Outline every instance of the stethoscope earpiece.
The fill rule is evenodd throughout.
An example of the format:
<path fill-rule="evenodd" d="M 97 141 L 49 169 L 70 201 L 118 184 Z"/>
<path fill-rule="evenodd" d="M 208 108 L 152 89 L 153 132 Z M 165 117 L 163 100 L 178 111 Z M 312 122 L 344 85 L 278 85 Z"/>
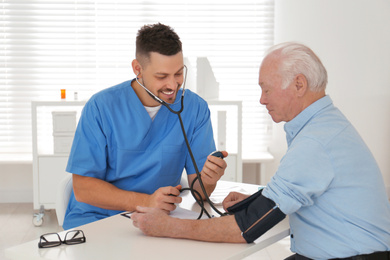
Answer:
<path fill-rule="evenodd" d="M 184 108 L 183 105 L 183 101 L 185 89 L 185 85 L 187 77 L 187 69 L 186 65 L 184 65 L 185 71 L 185 77 L 183 82 L 182 85 L 183 88 L 181 98 L 181 106 L 180 110 L 176 111 L 171 108 L 169 104 L 155 95 L 147 88 L 142 84 L 139 82 L 138 77 L 140 73 L 139 71 L 137 75 L 136 76 L 136 81 L 151 97 L 162 105 L 163 105 L 171 112 L 178 115 L 182 112 Z"/>

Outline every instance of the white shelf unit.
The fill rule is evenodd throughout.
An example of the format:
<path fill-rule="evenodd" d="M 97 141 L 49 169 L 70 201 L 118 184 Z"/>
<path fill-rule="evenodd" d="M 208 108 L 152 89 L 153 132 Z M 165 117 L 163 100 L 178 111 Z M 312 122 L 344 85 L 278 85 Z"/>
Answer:
<path fill-rule="evenodd" d="M 210 109 L 215 141 L 217 150 L 226 150 L 229 154 L 225 160 L 228 166 L 225 171 L 224 176 L 220 179 L 228 181 L 241 182 L 243 178 L 242 163 L 242 101 L 207 100 Z"/>
<path fill-rule="evenodd" d="M 56 190 L 60 182 L 67 174 L 65 170 L 69 154 L 68 152 L 62 153 L 55 153 L 54 150 L 52 114 L 53 111 L 76 111 L 79 117 L 82 109 L 87 101 L 74 101 L 61 100 L 57 101 L 32 101 L 31 105 L 32 121 L 32 143 L 33 165 L 33 200 L 34 210 L 39 210 L 39 213 L 35 214 L 33 220 L 34 225 L 39 226 L 43 224 L 44 209 L 55 209 Z"/>

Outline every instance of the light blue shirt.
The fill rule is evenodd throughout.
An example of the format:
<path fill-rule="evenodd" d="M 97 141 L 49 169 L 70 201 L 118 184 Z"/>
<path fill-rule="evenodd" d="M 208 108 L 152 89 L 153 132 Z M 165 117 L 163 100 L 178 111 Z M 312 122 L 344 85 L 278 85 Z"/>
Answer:
<path fill-rule="evenodd" d="M 72 173 L 102 179 L 121 189 L 143 193 L 151 194 L 161 187 L 179 185 L 184 167 L 188 175 L 196 172 L 188 152 L 177 115 L 170 112 L 165 106 L 162 105 L 153 121 L 131 86 L 131 81 L 127 81 L 115 86 L 104 90 L 96 94 L 88 101 L 83 110 L 75 135 L 66 171 Z M 198 167 L 201 171 L 208 155 L 215 150 L 215 146 L 210 118 L 210 113 L 207 103 L 197 95 L 187 89 L 184 98 L 184 109 L 181 115 L 186 133 Z M 118 211 L 106 210 L 76 201 L 73 193 L 72 193 L 64 221 L 64 228 L 67 229 L 78 226 L 119 213 Z M 176 98 L 177 103 L 171 106 L 177 112 L 180 108 L 181 89 Z"/>
<path fill-rule="evenodd" d="M 386 195 L 383 179 L 376 162 L 371 153 L 352 125 L 333 104 L 329 96 L 325 96 L 308 107 L 292 120 L 285 124 L 285 130 L 287 138 L 288 149 L 276 173 L 263 191 L 263 195 L 274 201 L 280 208 L 282 212 L 289 215 L 291 234 L 291 250 L 307 257 L 315 259 L 322 259 L 339 258 L 368 253 L 390 250 L 390 205 Z"/>

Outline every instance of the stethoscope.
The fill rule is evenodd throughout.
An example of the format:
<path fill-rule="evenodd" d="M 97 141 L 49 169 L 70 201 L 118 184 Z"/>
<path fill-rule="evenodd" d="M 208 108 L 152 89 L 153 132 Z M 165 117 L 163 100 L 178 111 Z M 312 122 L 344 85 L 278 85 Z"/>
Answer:
<path fill-rule="evenodd" d="M 184 102 L 183 104 L 185 89 L 185 85 L 187 77 L 187 69 L 186 65 L 184 65 L 185 71 L 185 77 L 183 82 L 179 89 L 182 88 L 181 101 L 181 108 L 177 111 L 173 110 L 170 106 L 170 104 L 169 104 L 155 95 L 148 89 L 142 84 L 139 82 L 138 78 L 139 72 L 136 77 L 136 81 L 152 98 L 162 105 L 163 105 L 171 112 L 180 116 L 180 115 L 184 108 Z"/>
<path fill-rule="evenodd" d="M 193 188 L 195 181 L 198 180 L 203 193 L 207 201 L 212 208 L 217 213 L 222 216 L 227 215 L 227 213 L 223 213 L 219 211 L 211 201 L 206 191 L 197 165 L 190 146 L 185 130 L 183 122 L 181 117 L 181 113 L 184 108 L 184 101 L 185 85 L 187 77 L 187 68 L 184 64 L 185 71 L 184 80 L 182 84 L 179 89 L 183 87 L 180 101 L 181 105 L 180 109 L 176 111 L 171 108 L 169 104 L 155 95 L 148 89 L 144 85 L 139 82 L 138 78 L 139 72 L 136 77 L 136 82 L 155 100 L 159 103 L 167 108 L 171 112 L 177 115 L 179 119 L 183 136 L 193 164 L 197 175 L 191 184 L 189 188 L 184 188 L 179 191 L 181 192 L 187 190 L 189 190 L 196 201 L 201 208 L 201 212 L 197 219 L 200 219 L 204 213 L 210 218 L 212 217 L 205 208 L 203 203 L 202 197 L 198 191 Z"/>

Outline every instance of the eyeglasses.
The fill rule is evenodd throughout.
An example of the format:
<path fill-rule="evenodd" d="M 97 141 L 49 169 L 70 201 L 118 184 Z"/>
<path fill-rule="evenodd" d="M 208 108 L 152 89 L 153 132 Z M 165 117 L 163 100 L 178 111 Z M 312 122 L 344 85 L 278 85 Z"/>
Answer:
<path fill-rule="evenodd" d="M 40 248 L 47 248 L 59 246 L 62 244 L 71 245 L 77 244 L 84 243 L 86 242 L 86 238 L 82 230 L 72 230 L 68 232 L 67 232 L 64 240 L 61 240 L 61 239 L 58 233 L 52 233 L 44 234 L 40 236 L 40 240 L 38 244 L 39 249 Z"/>

